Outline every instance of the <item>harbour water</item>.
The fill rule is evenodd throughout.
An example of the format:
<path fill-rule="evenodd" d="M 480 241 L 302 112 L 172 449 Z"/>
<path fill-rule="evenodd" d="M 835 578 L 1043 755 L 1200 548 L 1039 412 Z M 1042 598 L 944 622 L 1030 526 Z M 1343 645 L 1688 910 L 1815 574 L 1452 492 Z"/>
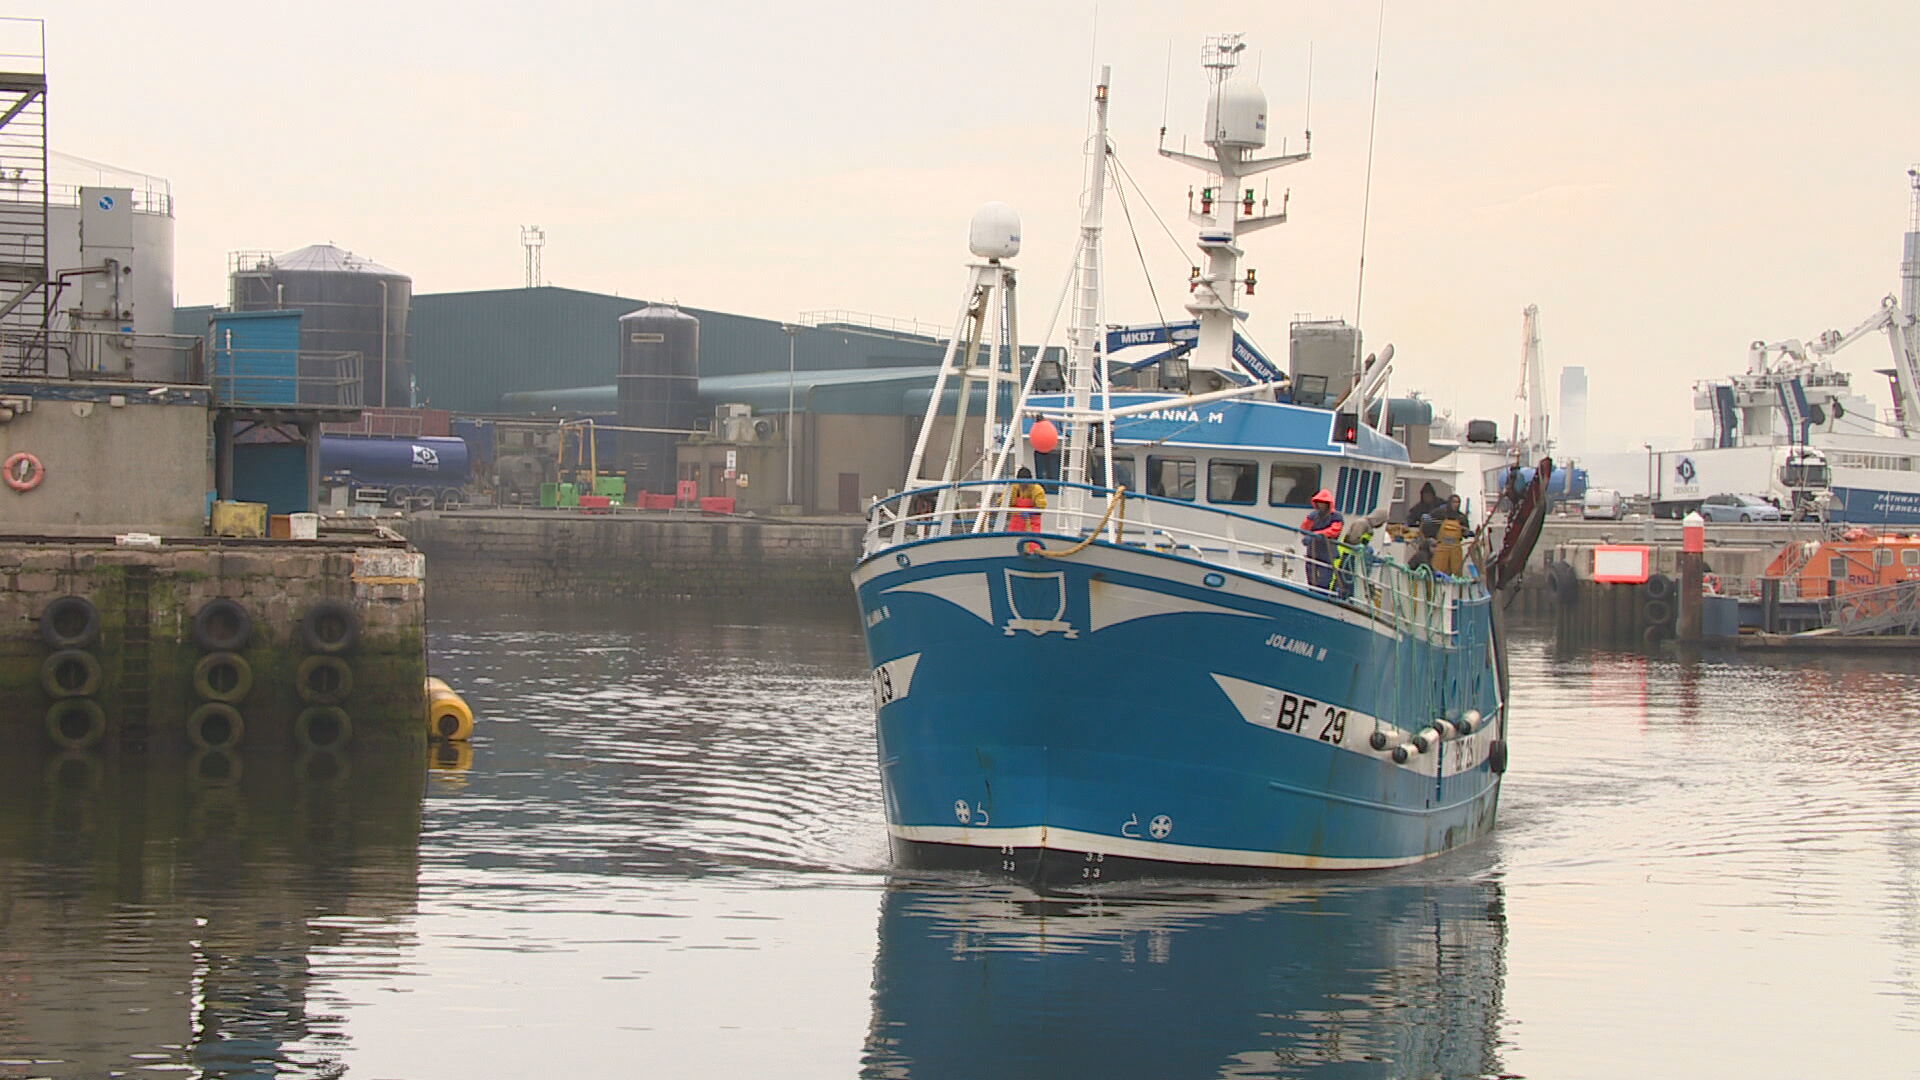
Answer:
<path fill-rule="evenodd" d="M 802 610 L 436 604 L 431 613 L 432 670 L 463 691 L 482 719 L 470 754 L 448 752 L 419 789 L 418 776 L 305 762 L 233 776 L 132 775 L 85 757 L 6 762 L 0 781 L 0 1077 L 194 1074 L 223 1077 L 1260 1077 L 1910 1076 L 1920 1071 L 1920 776 L 1907 751 L 1920 703 L 1919 661 L 1555 654 L 1544 633 L 1522 635 L 1513 667 L 1518 708 L 1500 826 L 1489 842 L 1403 871 L 1224 888 L 1162 881 L 1049 900 L 983 878 L 889 873 L 881 829 L 866 667 L 850 604 Z"/>

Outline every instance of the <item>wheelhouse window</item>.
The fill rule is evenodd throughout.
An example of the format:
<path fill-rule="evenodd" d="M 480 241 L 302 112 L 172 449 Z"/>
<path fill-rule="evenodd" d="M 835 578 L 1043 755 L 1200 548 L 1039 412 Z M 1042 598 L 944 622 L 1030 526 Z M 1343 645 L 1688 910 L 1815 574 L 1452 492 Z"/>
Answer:
<path fill-rule="evenodd" d="M 1844 580 L 1848 576 L 1847 567 L 1847 559 L 1842 556 L 1829 557 L 1828 575 L 1831 580 Z"/>
<path fill-rule="evenodd" d="M 1193 459 L 1155 456 L 1147 456 L 1147 493 L 1153 496 L 1190 501 L 1196 499 L 1197 465 Z"/>
<path fill-rule="evenodd" d="M 1875 550 L 1874 555 L 1874 561 L 1876 566 L 1889 566 L 1893 565 L 1895 557 L 1894 551 L 1888 548 L 1880 548 Z"/>
<path fill-rule="evenodd" d="M 1284 462 L 1276 462 L 1270 467 L 1268 501 L 1273 506 L 1309 506 L 1312 495 L 1321 487 L 1321 470 L 1319 465 Z"/>
<path fill-rule="evenodd" d="M 1135 463 L 1132 457 L 1116 453 L 1113 462 L 1114 481 L 1110 486 L 1105 479 L 1104 456 L 1096 451 L 1089 458 L 1089 470 L 1090 482 L 1095 486 L 1125 487 L 1129 492 L 1137 492 L 1135 481 Z"/>
<path fill-rule="evenodd" d="M 1920 567 L 1920 549 L 1909 548 L 1901 551 L 1901 562 L 1904 567 Z"/>
<path fill-rule="evenodd" d="M 1250 461 L 1233 461 L 1211 460 L 1208 467 L 1208 502 L 1223 504 L 1251 505 L 1257 503 L 1258 463 Z"/>

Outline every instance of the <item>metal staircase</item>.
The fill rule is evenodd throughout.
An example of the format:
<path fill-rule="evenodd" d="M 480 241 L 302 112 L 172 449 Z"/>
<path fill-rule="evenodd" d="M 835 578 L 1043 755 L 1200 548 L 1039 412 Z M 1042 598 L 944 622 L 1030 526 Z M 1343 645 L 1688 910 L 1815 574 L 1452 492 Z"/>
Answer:
<path fill-rule="evenodd" d="M 48 368 L 46 332 L 51 311 L 48 258 L 48 167 L 44 25 L 39 19 L 0 18 L 0 375 L 45 375 Z"/>

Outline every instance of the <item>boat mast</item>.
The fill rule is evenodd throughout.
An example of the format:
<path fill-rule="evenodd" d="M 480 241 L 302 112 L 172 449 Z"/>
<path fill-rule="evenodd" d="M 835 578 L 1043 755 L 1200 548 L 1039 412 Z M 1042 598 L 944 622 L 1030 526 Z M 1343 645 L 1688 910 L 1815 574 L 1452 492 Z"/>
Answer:
<path fill-rule="evenodd" d="M 1235 329 L 1246 313 L 1235 306 L 1237 291 L 1254 283 L 1241 278 L 1237 263 L 1243 252 L 1236 242 L 1237 236 L 1287 221 L 1286 198 L 1277 212 L 1255 212 L 1255 190 L 1239 187 L 1242 178 L 1309 159 L 1311 146 L 1301 152 L 1260 159 L 1249 156 L 1266 145 L 1267 115 L 1265 96 L 1253 82 L 1232 78 L 1245 48 L 1241 33 L 1209 36 L 1201 52 L 1211 85 L 1204 142 L 1213 151 L 1209 157 L 1159 147 L 1161 155 L 1198 169 L 1218 183 L 1202 188 L 1198 211 L 1189 208 L 1189 220 L 1199 226 L 1198 247 L 1206 262 L 1191 283 L 1192 299 L 1185 307 L 1199 322 L 1198 338 L 1192 365 L 1232 370 Z"/>
<path fill-rule="evenodd" d="M 1075 273 L 1073 309 L 1069 326 L 1066 381 L 1072 407 L 1082 417 L 1091 407 L 1095 384 L 1105 385 L 1105 373 L 1099 370 L 1102 360 L 1103 332 L 1101 283 L 1104 194 L 1107 179 L 1109 66 L 1102 66 L 1094 94 L 1094 128 L 1090 143 L 1087 178 Z M 1088 482 L 1087 456 L 1094 450 L 1090 424 L 1077 418 L 1069 424 L 1063 452 L 1061 480 L 1077 486 Z M 1070 487 L 1062 490 L 1063 502 L 1069 511 L 1077 511 L 1084 501 L 1081 489 Z"/>

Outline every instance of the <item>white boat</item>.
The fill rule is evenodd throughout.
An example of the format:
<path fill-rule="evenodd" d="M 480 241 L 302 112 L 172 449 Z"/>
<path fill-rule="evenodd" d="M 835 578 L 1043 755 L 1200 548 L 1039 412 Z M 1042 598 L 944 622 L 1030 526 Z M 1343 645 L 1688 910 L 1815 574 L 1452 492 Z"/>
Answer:
<path fill-rule="evenodd" d="M 1920 307 L 1920 170 L 1912 170 L 1912 219 L 1904 239 L 1901 295 L 1885 297 L 1871 313 L 1846 331 L 1831 330 L 1805 339 L 1752 342 L 1746 371 L 1694 385 L 1695 433 L 1691 449 L 1662 453 L 1653 494 L 1657 514 L 1676 517 L 1714 493 L 1741 493 L 1771 496 L 1798 515 L 1868 526 L 1920 524 L 1920 345 L 1914 316 Z M 1831 360 L 1843 348 L 1882 335 L 1890 351 L 1890 367 L 1875 370 L 1889 378 L 1890 408 L 1883 409 L 1853 387 L 1853 377 Z"/>

